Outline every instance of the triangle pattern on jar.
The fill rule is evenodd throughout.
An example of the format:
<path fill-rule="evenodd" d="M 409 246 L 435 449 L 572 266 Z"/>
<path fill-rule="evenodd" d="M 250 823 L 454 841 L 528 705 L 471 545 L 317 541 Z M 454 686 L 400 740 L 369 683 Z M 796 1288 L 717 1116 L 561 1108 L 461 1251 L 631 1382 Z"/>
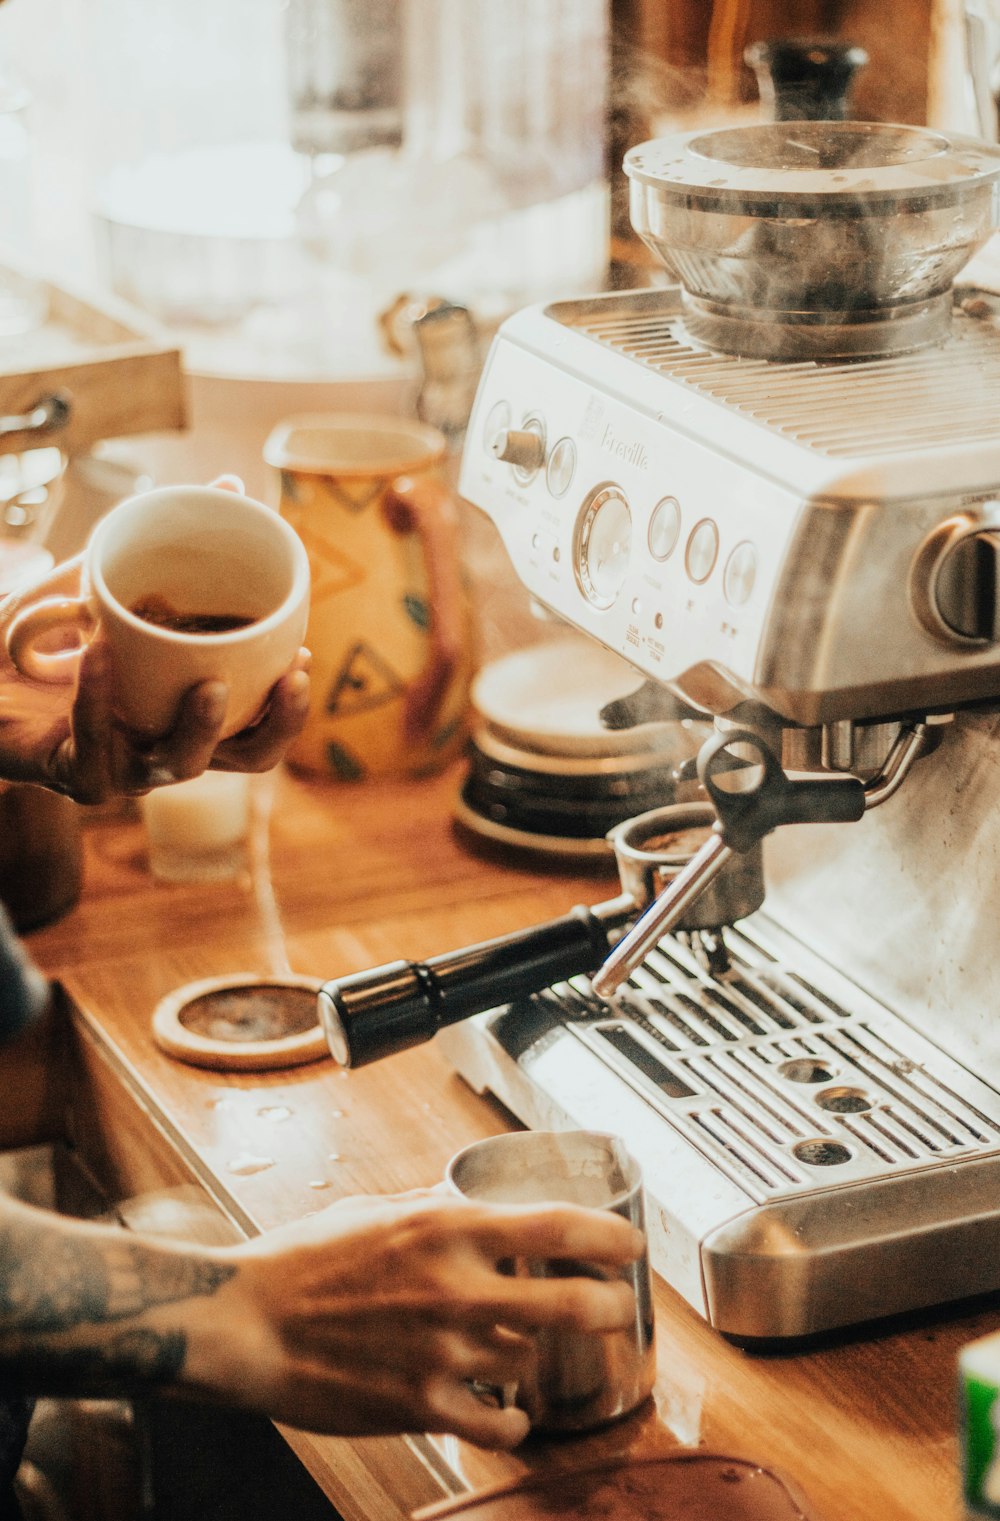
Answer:
<path fill-rule="evenodd" d="M 366 478 L 340 480 L 327 477 L 324 482 L 325 489 L 328 495 L 353 515 L 359 515 L 373 502 L 381 498 L 385 490 L 388 478 L 380 478 L 373 480 Z"/>
<path fill-rule="evenodd" d="M 297 525 L 297 531 L 309 557 L 311 573 L 311 598 L 313 606 L 362 584 L 367 576 L 367 568 L 345 553 L 320 532 L 310 527 Z"/>
<path fill-rule="evenodd" d="M 359 641 L 349 651 L 328 691 L 325 707 L 328 714 L 338 717 L 345 717 L 384 705 L 399 697 L 405 690 L 405 683 L 395 670 L 367 643 Z"/>

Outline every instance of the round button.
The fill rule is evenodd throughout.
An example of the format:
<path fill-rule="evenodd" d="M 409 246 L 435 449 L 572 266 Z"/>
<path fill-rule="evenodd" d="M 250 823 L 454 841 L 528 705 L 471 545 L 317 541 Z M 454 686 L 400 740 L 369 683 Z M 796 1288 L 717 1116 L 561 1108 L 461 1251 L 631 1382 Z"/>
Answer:
<path fill-rule="evenodd" d="M 665 497 L 655 506 L 650 522 L 648 537 L 649 550 L 654 559 L 661 562 L 667 560 L 675 549 L 679 539 L 681 527 L 681 513 L 679 503 L 672 497 Z"/>
<path fill-rule="evenodd" d="M 703 583 L 709 577 L 716 563 L 719 547 L 719 539 L 717 527 L 711 519 L 702 519 L 693 529 L 687 543 L 685 562 L 687 572 L 691 580 L 697 583 Z"/>
<path fill-rule="evenodd" d="M 585 503 L 578 522 L 576 534 L 576 567 L 578 582 L 584 594 L 593 605 L 603 609 L 612 606 L 623 586 L 628 570 L 631 547 L 631 513 L 624 495 L 616 487 L 605 487 L 598 491 Z"/>
<path fill-rule="evenodd" d="M 723 579 L 724 593 L 730 604 L 736 607 L 744 605 L 749 599 L 754 589 L 757 567 L 756 551 L 750 541 L 743 541 L 734 548 L 727 561 Z"/>
<path fill-rule="evenodd" d="M 562 497 L 568 489 L 574 473 L 576 462 L 576 449 L 572 439 L 565 437 L 558 440 L 551 451 L 546 469 L 546 480 L 549 491 L 556 498 Z"/>
<path fill-rule="evenodd" d="M 489 410 L 483 430 L 482 438 L 483 446 L 488 453 L 493 454 L 493 444 L 498 434 L 509 431 L 511 419 L 510 407 L 506 401 L 501 400 L 495 403 Z"/>

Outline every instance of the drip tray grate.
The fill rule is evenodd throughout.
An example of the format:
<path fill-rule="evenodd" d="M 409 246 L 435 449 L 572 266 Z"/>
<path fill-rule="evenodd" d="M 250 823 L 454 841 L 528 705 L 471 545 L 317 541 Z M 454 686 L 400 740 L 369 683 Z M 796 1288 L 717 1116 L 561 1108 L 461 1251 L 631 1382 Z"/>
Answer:
<path fill-rule="evenodd" d="M 1000 1097 L 882 1006 L 820 962 L 806 971 L 788 961 L 780 932 L 748 923 L 723 933 L 729 969 L 716 977 L 706 970 L 696 942 L 677 936 L 666 939 L 610 1003 L 598 1000 L 584 976 L 547 990 L 533 999 L 537 1012 L 567 1030 L 757 1202 L 1000 1151 Z"/>

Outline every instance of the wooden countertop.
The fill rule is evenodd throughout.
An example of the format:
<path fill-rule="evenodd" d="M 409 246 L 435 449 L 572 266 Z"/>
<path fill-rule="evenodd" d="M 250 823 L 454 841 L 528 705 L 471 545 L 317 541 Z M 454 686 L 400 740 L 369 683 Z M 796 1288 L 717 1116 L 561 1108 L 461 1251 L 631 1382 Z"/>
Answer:
<path fill-rule="evenodd" d="M 75 1121 L 79 1150 L 116 1200 L 151 1198 L 181 1234 L 202 1217 L 245 1232 L 264 1230 L 350 1193 L 391 1191 L 434 1183 L 461 1144 L 515 1124 L 497 1103 L 472 1093 L 431 1044 L 354 1073 L 341 1073 L 329 1059 L 275 1074 L 227 1075 L 189 1067 L 163 1054 L 152 1042 L 149 1017 L 161 996 L 194 979 L 226 973 L 337 975 L 401 956 L 423 958 L 607 897 L 616 889 L 614 873 L 565 870 L 484 857 L 456 835 L 449 820 L 456 775 L 418 783 L 338 787 L 311 784 L 283 772 L 255 781 L 261 818 L 255 872 L 230 885 L 157 884 L 147 873 L 142 827 L 134 813 L 103 814 L 88 820 L 86 884 L 81 903 L 61 921 L 28 937 L 35 959 L 64 984 L 72 1000 L 78 1071 L 86 1078 Z M 329 1439 L 285 1431 L 286 1437 L 347 1521 L 392 1521 L 431 1501 L 504 1480 L 539 1464 L 574 1466 L 607 1455 L 697 1446 L 770 1466 L 797 1482 L 824 1521 L 956 1521 L 960 1514 L 956 1421 L 956 1352 L 968 1340 L 1000 1328 L 1000 1309 L 990 1306 L 859 1333 L 810 1351 L 751 1354 L 726 1342 L 657 1279 L 658 1384 L 653 1402 L 630 1419 L 600 1435 L 548 1445 L 530 1441 L 514 1455 L 485 1454 L 452 1439 Z"/>

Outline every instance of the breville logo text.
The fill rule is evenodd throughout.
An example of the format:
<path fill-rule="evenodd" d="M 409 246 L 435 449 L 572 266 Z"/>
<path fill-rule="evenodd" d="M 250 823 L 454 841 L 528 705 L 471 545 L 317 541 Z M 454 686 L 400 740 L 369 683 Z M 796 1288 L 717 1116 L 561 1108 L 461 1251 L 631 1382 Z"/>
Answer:
<path fill-rule="evenodd" d="M 609 425 L 604 428 L 600 446 L 623 461 L 643 470 L 648 468 L 648 456 L 642 445 L 637 441 L 627 442 L 616 435 L 612 427 Z"/>

